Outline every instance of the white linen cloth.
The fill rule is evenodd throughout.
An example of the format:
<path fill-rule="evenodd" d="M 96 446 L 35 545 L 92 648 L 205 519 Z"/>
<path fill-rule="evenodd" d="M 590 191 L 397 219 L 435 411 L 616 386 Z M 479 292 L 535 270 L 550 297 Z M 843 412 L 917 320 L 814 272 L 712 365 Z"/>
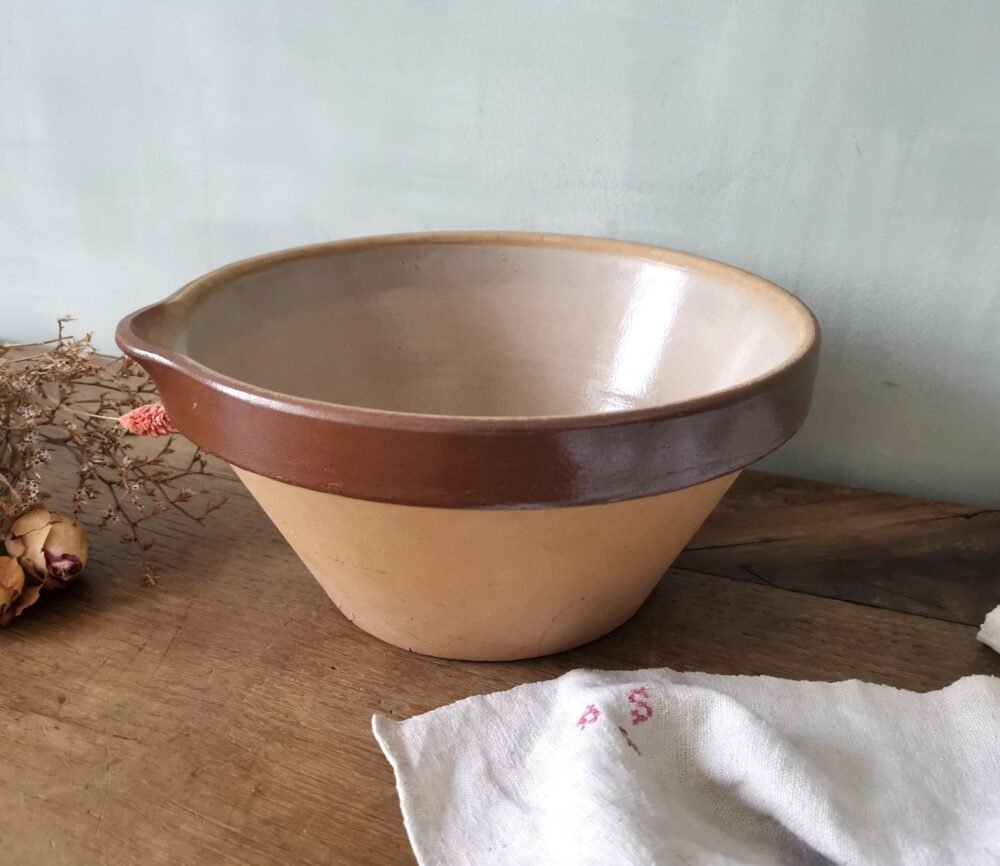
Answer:
<path fill-rule="evenodd" d="M 969 676 L 940 691 L 921 694 L 855 681 L 824 683 L 660 670 L 625 672 L 575 671 L 555 680 L 468 699 L 401 722 L 375 715 L 372 729 L 394 769 L 405 825 L 421 866 L 548 864 L 714 864 L 850 864 L 860 866 L 1000 864 L 1000 678 Z"/>
<path fill-rule="evenodd" d="M 977 639 L 994 650 L 1000 653 L 1000 605 L 987 615 L 977 635 Z"/>

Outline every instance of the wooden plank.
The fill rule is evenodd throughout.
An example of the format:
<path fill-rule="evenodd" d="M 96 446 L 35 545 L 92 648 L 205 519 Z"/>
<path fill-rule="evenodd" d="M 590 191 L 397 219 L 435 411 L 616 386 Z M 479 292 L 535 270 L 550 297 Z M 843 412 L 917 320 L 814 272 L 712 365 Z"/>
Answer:
<path fill-rule="evenodd" d="M 232 482 L 233 501 L 200 532 L 173 515 L 160 525 L 162 585 L 146 589 L 113 537 L 98 537 L 87 578 L 0 633 L 4 676 L 0 699 L 0 849 L 3 863 L 18 866 L 101 864 L 250 864 L 411 863 L 389 768 L 369 731 L 373 711 L 403 718 L 463 697 L 560 675 L 576 667 L 633 668 L 656 667 L 820 679 L 861 678 L 916 689 L 937 688 L 969 673 L 1000 674 L 1000 658 L 974 640 L 974 628 L 685 570 L 674 570 L 634 619 L 608 638 L 564 655 L 521 663 L 456 663 L 416 656 L 372 640 L 343 619 L 250 499 Z M 822 490 L 816 489 L 814 508 L 822 508 Z M 768 491 L 766 478 L 750 481 Z"/>
<path fill-rule="evenodd" d="M 1000 512 L 750 472 L 743 475 L 676 564 L 683 568 L 972 625 L 980 623 L 987 612 L 1000 604 Z"/>

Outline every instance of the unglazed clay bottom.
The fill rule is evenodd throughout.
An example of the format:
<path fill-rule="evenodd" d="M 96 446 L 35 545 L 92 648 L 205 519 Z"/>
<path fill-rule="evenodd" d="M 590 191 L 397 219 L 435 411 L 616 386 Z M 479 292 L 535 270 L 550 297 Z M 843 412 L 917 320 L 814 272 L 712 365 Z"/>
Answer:
<path fill-rule="evenodd" d="M 526 510 L 470 510 L 407 506 L 353 499 L 294 486 L 236 468 L 236 472 L 339 609 L 360 628 L 391 644 L 427 655 L 466 660 L 514 660 L 566 650 L 607 634 L 634 614 L 740 472 L 668 493 L 609 504 Z"/>

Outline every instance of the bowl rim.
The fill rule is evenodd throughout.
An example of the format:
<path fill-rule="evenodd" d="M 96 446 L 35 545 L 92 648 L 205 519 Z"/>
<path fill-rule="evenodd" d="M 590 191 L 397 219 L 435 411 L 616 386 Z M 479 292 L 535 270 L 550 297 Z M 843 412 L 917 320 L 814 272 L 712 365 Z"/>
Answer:
<path fill-rule="evenodd" d="M 300 486 L 363 499 L 415 505 L 484 508 L 522 508 L 601 503 L 667 492 L 741 469 L 786 441 L 801 425 L 809 408 L 821 337 L 819 325 L 810 309 L 791 293 L 745 270 L 696 255 L 635 242 L 562 234 L 497 231 L 442 231 L 370 236 L 294 247 L 232 262 L 193 280 L 172 294 L 121 319 L 114 336 L 122 351 L 150 371 L 176 427 L 200 446 L 241 468 Z M 428 244 L 522 246 L 577 250 L 671 265 L 777 298 L 803 325 L 803 339 L 796 352 L 763 374 L 731 386 L 689 399 L 636 408 L 566 415 L 488 416 L 437 415 L 340 404 L 270 390 L 216 371 L 178 351 L 157 344 L 146 336 L 158 327 L 176 327 L 200 298 L 234 279 L 290 261 L 374 249 Z M 233 424 L 220 426 L 211 413 L 226 412 Z M 238 432 L 248 426 L 260 433 L 259 442 Z M 446 467 L 442 449 L 454 451 L 455 465 Z M 698 440 L 708 436 L 720 444 L 702 448 Z M 366 460 L 382 460 L 383 468 L 361 467 Z M 290 442 L 300 443 L 299 455 L 286 453 Z M 422 459 L 431 463 L 424 471 L 414 464 Z M 351 467 L 344 454 L 362 460 Z"/>
<path fill-rule="evenodd" d="M 641 243 L 566 234 L 518 232 L 441 231 L 370 236 L 298 246 L 238 260 L 215 269 L 188 283 L 164 299 L 144 307 L 121 319 L 116 331 L 116 341 L 122 350 L 138 360 L 156 360 L 200 378 L 210 378 L 221 386 L 282 404 L 286 410 L 374 426 L 435 431 L 481 429 L 496 430 L 571 429 L 622 424 L 654 418 L 679 417 L 719 407 L 764 388 L 775 377 L 805 361 L 821 335 L 819 325 L 812 311 L 792 293 L 757 275 L 728 264 L 694 254 Z M 154 345 L 138 334 L 136 324 L 160 308 L 191 306 L 220 285 L 289 261 L 391 246 L 486 244 L 583 250 L 676 266 L 702 274 L 724 276 L 729 284 L 742 284 L 782 299 L 800 315 L 807 333 L 796 353 L 758 376 L 696 397 L 638 408 L 554 415 L 447 415 L 358 406 L 275 391 L 218 371 L 182 353 Z"/>

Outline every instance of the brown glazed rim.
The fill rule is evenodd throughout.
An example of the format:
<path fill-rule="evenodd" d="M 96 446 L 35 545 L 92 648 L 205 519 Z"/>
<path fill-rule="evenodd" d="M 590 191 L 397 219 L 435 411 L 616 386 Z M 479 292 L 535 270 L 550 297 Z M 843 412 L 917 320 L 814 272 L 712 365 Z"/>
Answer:
<path fill-rule="evenodd" d="M 438 232 L 368 237 L 293 248 L 239 261 L 196 279 L 166 299 L 125 317 L 116 330 L 117 345 L 151 373 L 176 427 L 197 444 L 238 467 L 294 485 L 356 498 L 401 504 L 461 508 L 533 508 L 603 503 L 669 492 L 741 469 L 778 447 L 795 433 L 808 413 L 820 344 L 819 326 L 809 309 L 783 289 L 740 269 L 693 255 L 636 243 L 565 235 L 501 232 Z M 781 295 L 800 311 L 809 334 L 798 353 L 760 377 L 693 399 L 657 406 L 582 415 L 514 417 L 444 416 L 348 406 L 263 389 L 210 369 L 188 357 L 156 344 L 155 332 L 175 331 L 201 297 L 241 276 L 293 260 L 370 249 L 428 244 L 475 244 L 570 249 L 663 263 L 718 278 L 735 287 Z"/>

